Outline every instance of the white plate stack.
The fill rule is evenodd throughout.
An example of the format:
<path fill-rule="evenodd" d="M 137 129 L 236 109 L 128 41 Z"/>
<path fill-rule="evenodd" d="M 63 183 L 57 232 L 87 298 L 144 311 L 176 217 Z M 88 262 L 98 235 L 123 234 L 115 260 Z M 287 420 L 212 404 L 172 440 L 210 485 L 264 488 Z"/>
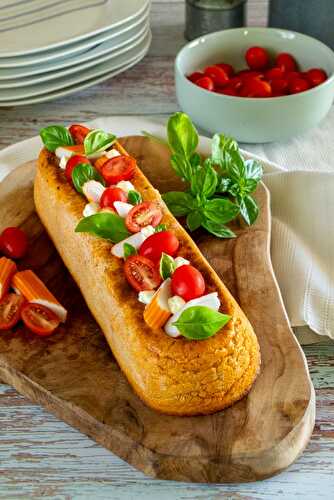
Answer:
<path fill-rule="evenodd" d="M 0 0 L 0 107 L 24 105 L 47 101 L 76 92 L 119 74 L 139 62 L 147 53 L 151 40 L 149 17 L 150 0 Z"/>

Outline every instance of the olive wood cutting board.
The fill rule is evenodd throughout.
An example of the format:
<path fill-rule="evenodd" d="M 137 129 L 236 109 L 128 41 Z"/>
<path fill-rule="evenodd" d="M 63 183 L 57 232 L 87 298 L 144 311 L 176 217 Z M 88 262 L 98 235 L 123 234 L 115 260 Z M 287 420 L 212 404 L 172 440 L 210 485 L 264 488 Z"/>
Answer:
<path fill-rule="evenodd" d="M 250 228 L 236 225 L 237 239 L 221 240 L 201 232 L 194 233 L 194 238 L 203 253 L 239 302 L 254 327 L 261 347 L 262 359 L 261 373 L 247 397 L 224 411 L 209 416 L 191 417 L 165 416 L 150 409 L 135 395 L 121 371 L 78 289 L 53 246 L 34 211 L 33 196 L 34 161 L 20 166 L 0 184 L 0 230 L 9 225 L 21 225 L 31 238 L 30 252 L 19 267 L 34 269 L 69 311 L 68 321 L 52 336 L 46 339 L 31 334 L 22 325 L 0 335 L 0 378 L 33 401 L 38 403 L 148 475 L 164 479 L 199 482 L 239 482 L 260 480 L 276 474 L 289 466 L 304 449 L 313 430 L 315 413 L 315 396 L 304 355 L 290 328 L 270 260 L 270 195 L 264 185 L 260 185 L 255 195 L 262 210 L 257 223 Z M 170 169 L 168 152 L 164 146 L 144 137 L 128 137 L 122 141 L 129 153 L 134 156 L 155 187 L 162 192 L 172 189 L 180 189 L 180 182 Z"/>

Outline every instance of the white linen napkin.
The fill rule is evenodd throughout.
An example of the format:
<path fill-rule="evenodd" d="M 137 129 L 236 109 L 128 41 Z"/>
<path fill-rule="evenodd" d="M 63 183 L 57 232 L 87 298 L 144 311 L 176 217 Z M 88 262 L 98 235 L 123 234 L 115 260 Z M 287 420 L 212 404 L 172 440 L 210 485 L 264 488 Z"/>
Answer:
<path fill-rule="evenodd" d="M 316 333 L 334 338 L 334 150 L 334 145 L 330 140 L 331 123 L 334 123 L 334 109 L 327 120 L 316 131 L 282 144 L 256 145 L 247 146 L 246 156 L 261 155 L 265 173 L 264 181 L 271 192 L 273 225 L 271 246 L 273 266 L 278 280 L 291 325 L 297 327 L 307 325 Z M 165 137 L 164 120 L 157 118 L 153 120 L 141 117 L 119 116 L 95 119 L 90 125 L 112 131 L 118 136 L 140 134 L 143 129 L 161 137 Z M 11 146 L 0 152 L 0 181 L 17 166 L 36 157 L 41 146 L 40 139 L 36 137 Z M 209 151 L 210 140 L 202 136 L 200 146 L 204 153 Z M 283 168 L 268 161 L 267 156 L 283 163 Z M 300 339 L 304 344 L 315 339 L 308 336 Z"/>

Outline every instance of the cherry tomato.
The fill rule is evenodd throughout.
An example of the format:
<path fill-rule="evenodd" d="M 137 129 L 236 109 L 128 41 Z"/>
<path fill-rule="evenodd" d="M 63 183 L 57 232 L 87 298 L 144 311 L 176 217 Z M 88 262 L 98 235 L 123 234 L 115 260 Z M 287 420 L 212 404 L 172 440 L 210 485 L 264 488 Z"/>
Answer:
<path fill-rule="evenodd" d="M 8 257 L 14 259 L 18 259 L 23 257 L 26 253 L 28 249 L 28 240 L 26 234 L 20 229 L 16 227 L 7 227 L 2 233 L 0 239 L 0 246 L 3 253 Z"/>
<path fill-rule="evenodd" d="M 264 73 L 260 71 L 250 70 L 246 69 L 248 70 L 242 70 L 238 72 L 236 76 L 240 78 L 242 82 L 246 81 L 251 78 L 258 78 L 262 79 L 264 77 Z"/>
<path fill-rule="evenodd" d="M 319 85 L 325 81 L 327 80 L 327 75 L 325 71 L 319 68 L 313 68 L 309 70 L 308 70 L 305 75 L 311 86 L 314 87 Z"/>
<path fill-rule="evenodd" d="M 155 227 L 161 222 L 163 215 L 161 210 L 157 204 L 152 202 L 142 202 L 132 208 L 126 217 L 125 222 L 126 226 L 128 230 L 134 233 L 138 232 L 144 227 L 151 225 Z"/>
<path fill-rule="evenodd" d="M 281 53 L 277 55 L 275 62 L 277 67 L 280 67 L 283 71 L 288 72 L 296 71 L 297 69 L 297 64 L 295 59 L 291 54 L 287 53 Z"/>
<path fill-rule="evenodd" d="M 193 73 L 187 76 L 187 79 L 191 81 L 192 83 L 196 83 L 196 81 L 200 78 L 204 76 L 204 73 L 200 72 L 193 72 Z"/>
<path fill-rule="evenodd" d="M 266 71 L 264 76 L 265 76 L 266 79 L 270 81 L 277 79 L 281 79 L 283 78 L 285 73 L 282 67 L 275 67 Z"/>
<path fill-rule="evenodd" d="M 212 91 L 214 88 L 214 84 L 211 78 L 207 76 L 203 76 L 203 77 L 197 80 L 195 84 L 200 87 L 207 90 Z"/>
<path fill-rule="evenodd" d="M 124 265 L 124 270 L 126 278 L 129 283 L 136 291 L 153 290 L 159 286 L 162 280 L 155 264 L 149 259 L 140 255 L 134 255 L 127 258 Z"/>
<path fill-rule="evenodd" d="M 223 69 L 217 65 L 213 65 L 205 68 L 205 75 L 213 80 L 214 86 L 220 87 L 224 87 L 228 82 L 229 78 L 227 74 L 224 69 Z"/>
<path fill-rule="evenodd" d="M 248 49 L 245 55 L 245 58 L 249 68 L 256 70 L 263 69 L 268 66 L 269 61 L 269 57 L 268 53 L 264 48 L 256 46 L 255 46 Z"/>
<path fill-rule="evenodd" d="M 116 201 L 127 202 L 128 197 L 126 193 L 121 189 L 116 187 L 110 187 L 106 189 L 105 189 L 101 197 L 100 202 L 100 207 L 103 208 L 107 208 L 107 207 L 111 208 L 115 211 L 114 202 Z"/>
<path fill-rule="evenodd" d="M 136 167 L 136 162 L 134 158 L 125 155 L 121 155 L 110 159 L 103 164 L 101 170 L 102 175 L 107 183 L 110 185 L 115 184 L 123 180 L 126 181 L 131 179 L 134 175 Z"/>
<path fill-rule="evenodd" d="M 72 173 L 74 169 L 78 164 L 83 163 L 90 163 L 90 162 L 87 157 L 80 155 L 75 155 L 71 157 L 67 161 L 66 165 L 65 172 L 64 172 L 67 179 L 71 184 L 72 182 Z"/>
<path fill-rule="evenodd" d="M 262 98 L 271 97 L 272 94 L 271 85 L 267 82 L 255 77 L 256 78 L 251 78 L 246 81 L 244 85 L 240 90 L 239 94 L 241 97 Z"/>
<path fill-rule="evenodd" d="M 237 90 L 240 88 L 241 88 L 243 81 L 241 77 L 239 76 L 235 76 L 231 78 L 229 82 L 229 86 Z"/>
<path fill-rule="evenodd" d="M 205 291 L 205 282 L 201 272 L 194 267 L 190 265 L 183 265 L 175 270 L 172 276 L 171 287 L 173 295 L 177 295 L 182 297 L 186 302 L 190 300 L 194 299 L 203 295 Z"/>
<path fill-rule="evenodd" d="M 233 76 L 234 74 L 234 67 L 233 69 L 232 65 L 225 63 L 220 63 L 215 66 L 217 66 L 223 69 L 226 73 L 229 78 Z"/>
<path fill-rule="evenodd" d="M 60 320 L 54 312 L 42 305 L 33 303 L 26 303 L 21 310 L 21 317 L 23 321 L 27 328 L 38 335 L 43 336 L 47 336 L 53 333 L 59 325 Z"/>
<path fill-rule="evenodd" d="M 70 126 L 69 131 L 76 144 L 83 144 L 85 137 L 87 136 L 90 131 L 90 129 L 82 125 L 76 124 L 74 124 Z"/>
<path fill-rule="evenodd" d="M 272 92 L 274 96 L 278 96 L 285 95 L 288 93 L 288 80 L 284 78 L 276 78 L 278 79 L 273 79 L 271 82 Z"/>
<path fill-rule="evenodd" d="M 18 322 L 20 318 L 21 310 L 24 303 L 24 299 L 23 296 L 13 293 L 9 293 L 4 296 L 0 302 L 0 330 L 6 330 L 11 328 L 15 326 Z"/>
<path fill-rule="evenodd" d="M 238 92 L 237 92 L 236 88 L 230 85 L 224 86 L 226 87 L 216 89 L 215 92 L 219 92 L 218 93 L 230 96 L 238 96 Z"/>
<path fill-rule="evenodd" d="M 175 256 L 178 250 L 179 246 L 179 242 L 173 231 L 164 231 L 158 232 L 148 237 L 141 245 L 139 250 L 139 254 L 150 259 L 155 262 L 160 261 L 161 255 L 163 252 L 171 256 Z"/>
<path fill-rule="evenodd" d="M 310 84 L 309 83 L 306 79 L 300 77 L 296 77 L 294 78 L 289 80 L 289 90 L 291 94 L 294 94 L 306 91 L 310 88 Z"/>

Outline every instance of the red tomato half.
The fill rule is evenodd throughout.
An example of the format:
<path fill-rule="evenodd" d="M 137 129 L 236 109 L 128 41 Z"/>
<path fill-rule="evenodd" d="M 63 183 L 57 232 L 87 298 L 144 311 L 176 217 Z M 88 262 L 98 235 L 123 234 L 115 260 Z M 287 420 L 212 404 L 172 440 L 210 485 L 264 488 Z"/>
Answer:
<path fill-rule="evenodd" d="M 173 295 L 177 295 L 182 297 L 186 302 L 193 299 L 197 298 L 203 295 L 205 291 L 205 282 L 202 274 L 194 267 L 190 265 L 183 265 L 176 269 L 172 276 L 171 287 Z"/>
<path fill-rule="evenodd" d="M 308 81 L 304 78 L 299 77 L 295 77 L 295 78 L 289 80 L 289 90 L 291 94 L 294 94 L 306 91 L 310 88 L 310 85 Z"/>
<path fill-rule="evenodd" d="M 70 126 L 69 131 L 72 137 L 76 144 L 83 144 L 85 138 L 88 134 L 90 131 L 90 129 L 82 125 L 76 124 L 74 124 Z"/>
<path fill-rule="evenodd" d="M 312 87 L 320 85 L 322 83 L 327 80 L 327 75 L 325 71 L 319 68 L 313 68 L 309 70 L 308 70 L 305 75 Z"/>
<path fill-rule="evenodd" d="M 71 184 L 72 182 L 72 173 L 74 169 L 78 164 L 83 163 L 90 163 L 90 162 L 87 157 L 80 155 L 74 155 L 67 160 L 65 171 L 65 175 L 67 179 Z"/>
<path fill-rule="evenodd" d="M 162 231 L 154 234 L 148 237 L 141 245 L 139 250 L 139 254 L 150 259 L 155 262 L 159 261 L 163 252 L 171 256 L 175 256 L 178 250 L 179 246 L 179 242 L 175 234 L 171 231 Z"/>
<path fill-rule="evenodd" d="M 9 293 L 4 296 L 0 302 L 0 330 L 6 330 L 11 328 L 15 326 L 18 322 L 20 318 L 21 309 L 24 303 L 24 299 L 23 296 L 13 293 Z"/>
<path fill-rule="evenodd" d="M 267 67 L 269 62 L 269 57 L 268 53 L 264 48 L 256 46 L 255 46 L 248 49 L 245 55 L 245 58 L 249 68 L 256 70 L 263 69 Z"/>
<path fill-rule="evenodd" d="M 281 53 L 277 55 L 275 62 L 277 67 L 280 67 L 283 71 L 288 72 L 296 71 L 297 69 L 297 64 L 295 59 L 291 54 L 287 53 Z"/>
<path fill-rule="evenodd" d="M 14 259 L 18 259 L 23 257 L 26 253 L 28 249 L 28 240 L 26 234 L 20 229 L 16 227 L 7 227 L 2 233 L 0 239 L 0 246 L 3 253 L 8 257 Z"/>
<path fill-rule="evenodd" d="M 54 312 L 43 306 L 38 304 L 30 303 L 26 303 L 22 308 L 21 313 L 21 317 L 23 321 L 27 328 L 38 335 L 43 336 L 47 336 L 53 333 L 59 325 L 60 321 Z"/>
<path fill-rule="evenodd" d="M 194 83 L 196 83 L 196 81 L 200 78 L 204 76 L 205 75 L 201 72 L 196 71 L 198 72 L 193 72 L 193 73 L 187 76 L 187 79 Z"/>
<path fill-rule="evenodd" d="M 229 78 L 233 76 L 234 74 L 234 69 L 232 65 L 225 63 L 220 63 L 215 66 L 217 66 L 223 69 L 226 73 Z"/>
<path fill-rule="evenodd" d="M 155 227 L 161 222 L 163 215 L 161 210 L 157 204 L 152 202 L 144 202 L 134 206 L 127 215 L 125 220 L 126 226 L 128 230 L 134 233 L 139 232 L 143 228 L 149 225 Z"/>
<path fill-rule="evenodd" d="M 223 69 L 217 65 L 213 65 L 205 68 L 205 75 L 213 80 L 214 86 L 220 87 L 224 87 L 228 82 L 229 78 L 227 74 L 224 69 Z"/>
<path fill-rule="evenodd" d="M 206 76 L 202 76 L 204 77 L 198 79 L 195 83 L 198 86 L 206 90 L 212 91 L 214 89 L 214 85 L 213 81 L 210 77 Z"/>
<path fill-rule="evenodd" d="M 116 184 L 122 180 L 126 181 L 131 179 L 134 175 L 136 167 L 136 162 L 134 158 L 125 155 L 121 155 L 113 158 L 107 161 L 102 165 L 101 172 L 105 180 L 109 185 Z"/>
<path fill-rule="evenodd" d="M 110 187 L 106 189 L 105 189 L 100 200 L 100 204 L 101 208 L 107 208 L 107 207 L 111 208 L 115 210 L 114 203 L 116 201 L 127 202 L 128 197 L 126 193 L 121 189 L 116 187 Z"/>
<path fill-rule="evenodd" d="M 127 258 L 124 265 L 124 270 L 126 278 L 129 283 L 136 291 L 153 290 L 157 288 L 160 284 L 162 280 L 158 271 L 155 264 L 149 259 L 145 257 L 138 255 L 134 255 Z"/>

